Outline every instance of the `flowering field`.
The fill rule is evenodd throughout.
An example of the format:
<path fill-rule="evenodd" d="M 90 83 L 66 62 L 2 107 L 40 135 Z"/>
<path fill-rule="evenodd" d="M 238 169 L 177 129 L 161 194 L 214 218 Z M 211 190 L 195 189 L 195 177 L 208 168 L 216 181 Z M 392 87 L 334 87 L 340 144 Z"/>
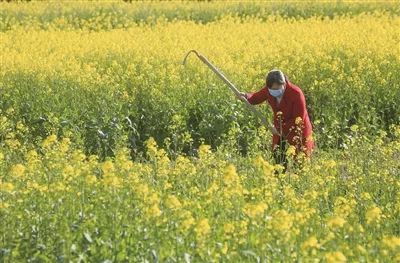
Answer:
<path fill-rule="evenodd" d="M 274 2 L 246 3 L 166 3 L 66 2 L 0 3 L 0 262 L 337 262 L 400 262 L 400 164 L 400 7 L 394 2 L 382 3 L 278 3 Z M 191 49 L 197 49 L 215 63 L 241 91 L 256 91 L 264 85 L 266 71 L 280 67 L 304 91 L 313 125 L 317 148 L 311 160 L 305 160 L 301 170 L 290 164 L 287 173 L 282 173 L 282 167 L 273 163 L 270 150 L 271 134 L 210 70 L 192 56 L 184 67 L 182 57 Z M 259 107 L 268 119 L 272 114 L 266 104 Z"/>

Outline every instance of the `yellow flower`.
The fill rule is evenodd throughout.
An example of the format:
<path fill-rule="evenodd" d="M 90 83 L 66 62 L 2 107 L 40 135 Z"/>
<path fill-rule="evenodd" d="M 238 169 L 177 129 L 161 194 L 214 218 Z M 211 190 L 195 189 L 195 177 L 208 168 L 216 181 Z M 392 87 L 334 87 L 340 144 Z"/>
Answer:
<path fill-rule="evenodd" d="M 63 169 L 63 177 L 65 178 L 70 177 L 74 177 L 75 173 L 75 170 L 73 166 L 69 164 L 67 164 Z"/>
<path fill-rule="evenodd" d="M 272 227 L 279 232 L 286 232 L 290 230 L 293 224 L 293 217 L 287 211 L 283 210 L 279 210 L 275 212 L 272 217 Z"/>
<path fill-rule="evenodd" d="M 11 183 L 4 182 L 4 184 L 1 180 L 0 183 L 0 192 L 6 192 L 11 193 L 14 189 L 15 188 L 13 184 Z"/>
<path fill-rule="evenodd" d="M 382 212 L 380 208 L 375 206 L 373 207 L 372 207 L 367 211 L 365 216 L 368 224 L 370 224 L 374 222 L 378 222 L 381 218 L 382 216 Z"/>
<path fill-rule="evenodd" d="M 335 214 L 342 216 L 342 217 L 346 217 L 353 212 L 353 209 L 356 203 L 355 200 L 352 199 L 348 200 L 345 198 L 341 196 L 340 196 L 338 197 L 337 197 L 334 203 L 335 206 L 334 209 Z"/>
<path fill-rule="evenodd" d="M 192 217 L 190 213 L 187 214 L 189 215 L 186 215 L 184 220 L 182 221 L 181 226 L 180 224 L 182 230 L 185 231 L 189 230 L 195 223 L 195 221 L 193 217 Z"/>
<path fill-rule="evenodd" d="M 225 242 L 221 249 L 221 251 L 225 256 L 227 254 L 228 250 L 228 244 Z"/>
<path fill-rule="evenodd" d="M 63 138 L 59 147 L 60 151 L 60 152 L 64 153 L 67 152 L 70 146 L 70 142 L 71 143 L 69 138 Z"/>
<path fill-rule="evenodd" d="M 123 183 L 121 179 L 114 175 L 106 175 L 103 181 L 104 185 L 116 188 L 119 188 L 123 186 Z"/>
<path fill-rule="evenodd" d="M 230 234 L 234 232 L 235 228 L 235 226 L 231 223 L 225 223 L 224 226 L 224 233 L 226 234 Z"/>
<path fill-rule="evenodd" d="M 147 186 L 149 185 L 144 184 L 140 184 L 134 187 L 134 188 L 138 195 L 143 198 L 148 195 L 148 194 L 150 191 L 149 187 Z"/>
<path fill-rule="evenodd" d="M 0 205 L 0 209 L 7 209 L 9 206 L 9 204 L 5 202 L 2 202 L 1 200 Z"/>
<path fill-rule="evenodd" d="M 242 222 L 241 220 L 237 226 L 238 230 L 239 231 L 237 231 L 239 235 L 244 236 L 246 236 L 248 233 L 248 221 L 246 220 L 242 220 Z"/>
<path fill-rule="evenodd" d="M 350 128 L 351 131 L 353 132 L 357 132 L 359 129 L 358 125 L 352 125 Z"/>
<path fill-rule="evenodd" d="M 127 99 L 129 98 L 129 95 L 127 91 L 123 91 L 122 96 L 122 98 L 126 100 Z"/>
<path fill-rule="evenodd" d="M 288 156 L 294 156 L 296 152 L 296 147 L 292 145 L 290 145 L 287 150 L 286 153 Z"/>
<path fill-rule="evenodd" d="M 400 248 L 400 237 L 395 236 L 391 236 L 389 237 L 385 236 L 382 241 L 384 245 L 388 247 L 390 249 L 394 251 L 399 248 Z"/>
<path fill-rule="evenodd" d="M 318 248 L 320 247 L 320 243 L 319 245 L 318 241 L 315 236 L 313 236 L 311 237 L 304 242 L 303 243 L 301 247 L 304 251 L 305 250 L 309 248 Z"/>
<path fill-rule="evenodd" d="M 72 154 L 72 160 L 77 163 L 82 162 L 86 157 L 86 155 L 80 150 L 74 150 Z"/>
<path fill-rule="evenodd" d="M 337 164 L 336 164 L 335 160 L 331 159 L 330 160 L 324 161 L 323 165 L 327 168 L 330 169 L 334 168 L 334 166 L 335 168 Z"/>
<path fill-rule="evenodd" d="M 171 183 L 167 182 L 164 184 L 164 190 L 167 190 L 172 188 L 173 186 Z"/>
<path fill-rule="evenodd" d="M 152 157 L 152 158 L 157 156 L 158 152 L 157 144 L 153 137 L 150 137 L 146 142 L 147 152 L 150 157 Z"/>
<path fill-rule="evenodd" d="M 253 164 L 257 167 L 263 170 L 264 176 L 268 177 L 273 175 L 274 167 L 274 166 L 270 164 L 270 163 L 265 160 L 264 159 L 263 157 L 259 155 L 254 159 Z"/>
<path fill-rule="evenodd" d="M 346 222 L 346 220 L 339 216 L 335 216 L 331 217 L 327 222 L 327 225 L 331 228 L 339 228 L 343 227 L 343 226 Z"/>
<path fill-rule="evenodd" d="M 145 202 L 149 204 L 152 204 L 159 203 L 160 200 L 158 194 L 155 192 L 152 193 L 145 197 Z"/>
<path fill-rule="evenodd" d="M 371 195 L 367 192 L 363 192 L 361 195 L 361 198 L 366 201 L 368 200 L 372 200 L 372 199 Z"/>
<path fill-rule="evenodd" d="M 57 136 L 53 134 L 49 135 L 42 143 L 42 147 L 44 148 L 48 148 L 49 147 L 57 141 Z"/>
<path fill-rule="evenodd" d="M 348 260 L 346 258 L 341 252 L 337 251 L 335 252 L 330 252 L 326 253 L 325 257 L 327 262 L 328 263 L 344 263 Z"/>
<path fill-rule="evenodd" d="M 146 214 L 148 217 L 153 218 L 157 217 L 161 215 L 161 211 L 158 205 L 159 204 L 154 204 L 149 208 L 147 209 Z"/>
<path fill-rule="evenodd" d="M 21 144 L 19 141 L 20 140 L 14 139 L 6 139 L 5 142 L 7 146 L 14 150 L 18 150 L 16 149 L 20 148 Z"/>
<path fill-rule="evenodd" d="M 97 181 L 97 179 L 95 175 L 91 174 L 90 174 L 85 177 L 86 181 L 87 184 L 92 185 L 90 184 L 95 184 Z"/>
<path fill-rule="evenodd" d="M 243 193 L 243 189 L 241 183 L 240 178 L 237 173 L 234 165 L 230 164 L 231 165 L 228 165 L 226 169 L 223 177 L 223 181 L 226 188 L 226 189 L 223 190 L 223 196 L 227 198 L 231 198 L 235 196 L 239 195 Z"/>
<path fill-rule="evenodd" d="M 31 164 L 39 162 L 39 157 L 36 151 L 35 150 L 31 150 L 27 152 L 26 156 L 27 162 Z"/>
<path fill-rule="evenodd" d="M 199 157 L 202 159 L 206 158 L 211 152 L 211 146 L 209 145 L 203 144 L 199 146 Z"/>
<path fill-rule="evenodd" d="M 18 164 L 14 165 L 11 169 L 11 175 L 16 177 L 18 178 L 23 176 L 25 172 L 25 166 L 21 164 Z"/>
<path fill-rule="evenodd" d="M 224 183 L 227 185 L 230 185 L 238 182 L 239 180 L 239 178 L 236 172 L 236 169 L 234 165 L 231 164 L 226 168 L 225 173 L 223 179 L 224 179 Z"/>
<path fill-rule="evenodd" d="M 196 233 L 198 238 L 199 237 L 203 237 L 209 234 L 211 229 L 209 224 L 208 219 L 202 219 L 198 221 L 194 230 Z"/>
<path fill-rule="evenodd" d="M 244 212 L 245 212 L 247 216 L 254 219 L 263 215 L 265 210 L 267 209 L 267 205 L 264 203 L 261 202 L 257 204 L 246 204 L 244 208 Z"/>
<path fill-rule="evenodd" d="M 36 182 L 34 182 L 28 181 L 27 184 L 27 189 L 32 190 L 38 191 L 41 192 L 47 192 L 48 188 L 47 185 L 41 185 Z"/>
<path fill-rule="evenodd" d="M 176 209 L 181 207 L 181 204 L 177 197 L 176 197 L 172 195 L 171 195 L 167 197 L 165 202 L 167 207 L 171 209 Z"/>
<path fill-rule="evenodd" d="M 65 184 L 61 182 L 57 182 L 53 184 L 52 184 L 50 188 L 50 191 L 53 192 L 61 192 L 66 190 L 67 188 Z"/>
<path fill-rule="evenodd" d="M 367 252 L 365 248 L 363 246 L 359 245 L 357 245 L 357 249 L 361 254 L 365 254 Z"/>
<path fill-rule="evenodd" d="M 108 160 L 104 162 L 101 166 L 102 170 L 104 173 L 105 174 L 112 173 L 114 170 L 114 165 L 112 161 Z"/>
<path fill-rule="evenodd" d="M 218 191 L 219 187 L 217 183 L 215 182 L 213 182 L 209 188 L 208 188 L 206 192 L 208 195 L 212 195 L 216 192 Z"/>

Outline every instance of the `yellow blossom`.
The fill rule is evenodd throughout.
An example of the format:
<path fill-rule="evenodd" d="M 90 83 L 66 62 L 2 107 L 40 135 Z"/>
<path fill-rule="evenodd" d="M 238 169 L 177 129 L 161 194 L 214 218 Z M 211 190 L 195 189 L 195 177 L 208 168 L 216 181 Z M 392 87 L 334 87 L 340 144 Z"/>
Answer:
<path fill-rule="evenodd" d="M 195 231 L 198 238 L 203 237 L 209 234 L 211 229 L 211 228 L 209 224 L 208 219 L 202 219 L 198 221 L 194 230 Z"/>
<path fill-rule="evenodd" d="M 108 174 L 114 171 L 114 165 L 112 161 L 108 160 L 104 162 L 101 167 L 103 172 L 106 174 Z"/>
<path fill-rule="evenodd" d="M 294 156 L 296 152 L 296 147 L 292 145 L 291 145 L 287 148 L 286 153 L 288 156 Z"/>
<path fill-rule="evenodd" d="M 309 238 L 304 242 L 303 242 L 301 247 L 304 251 L 305 250 L 309 248 L 318 248 L 320 247 L 320 243 L 319 245 L 317 238 L 314 236 L 312 236 Z"/>
<path fill-rule="evenodd" d="M 338 251 L 334 252 L 329 252 L 325 254 L 325 258 L 328 263 L 343 263 L 347 261 L 346 257 L 344 256 L 342 252 Z"/>
<path fill-rule="evenodd" d="M 394 251 L 397 249 L 400 249 L 400 237 L 394 236 L 385 236 L 382 241 L 385 246 Z"/>
<path fill-rule="evenodd" d="M 171 195 L 167 197 L 165 202 L 167 207 L 171 209 L 176 209 L 181 207 L 181 203 L 180 202 L 176 196 Z"/>
<path fill-rule="evenodd" d="M 11 175 L 16 177 L 18 178 L 23 176 L 25 172 L 26 169 L 24 165 L 20 164 L 18 164 L 14 165 L 11 169 Z"/>
<path fill-rule="evenodd" d="M 146 215 L 151 218 L 153 218 L 157 217 L 161 215 L 161 211 L 158 205 L 159 204 L 153 204 L 153 205 L 149 207 L 146 211 Z"/>
<path fill-rule="evenodd" d="M 258 217 L 261 217 L 266 209 L 267 209 L 267 205 L 264 203 L 261 202 L 257 204 L 246 204 L 244 208 L 244 212 L 245 212 L 247 216 L 254 219 Z"/>
<path fill-rule="evenodd" d="M 228 185 L 234 184 L 238 182 L 240 180 L 236 172 L 236 169 L 234 165 L 230 164 L 226 169 L 223 179 L 224 179 L 224 183 Z"/>
<path fill-rule="evenodd" d="M 379 221 L 380 220 L 382 216 L 382 212 L 380 208 L 375 206 L 373 206 L 367 211 L 365 216 L 368 224 Z"/>
<path fill-rule="evenodd" d="M 339 216 L 334 216 L 332 217 L 327 221 L 327 225 L 332 228 L 339 228 L 343 227 L 343 226 L 346 222 L 346 220 Z"/>
<path fill-rule="evenodd" d="M 221 250 L 222 254 L 226 255 L 228 251 L 228 244 L 225 242 L 222 247 Z"/>
<path fill-rule="evenodd" d="M 347 262 L 347 260 L 346 258 L 341 252 L 337 251 L 335 252 L 329 252 L 325 254 L 325 256 L 327 263 L 343 263 Z"/>
<path fill-rule="evenodd" d="M 235 228 L 235 226 L 231 223 L 225 223 L 224 226 L 224 233 L 226 234 L 230 234 L 234 232 Z"/>
<path fill-rule="evenodd" d="M 7 192 L 9 193 L 13 191 L 15 187 L 14 186 L 12 183 L 4 182 L 3 183 L 0 179 L 0 192 Z"/>
<path fill-rule="evenodd" d="M 186 232 L 188 230 L 195 224 L 195 220 L 191 215 L 189 212 L 185 217 L 185 219 L 181 222 L 180 226 L 182 230 Z"/>
<path fill-rule="evenodd" d="M 48 136 L 42 143 L 42 147 L 47 148 L 49 147 L 57 141 L 57 136 L 54 134 L 52 134 Z"/>
<path fill-rule="evenodd" d="M 293 218 L 291 214 L 284 210 L 277 210 L 272 216 L 272 225 L 273 229 L 278 231 L 281 232 L 286 232 L 290 230 L 293 224 Z"/>
<path fill-rule="evenodd" d="M 8 203 L 4 202 L 0 202 L 0 209 L 7 209 L 10 205 Z"/>
<path fill-rule="evenodd" d="M 211 146 L 209 145 L 203 144 L 199 146 L 199 157 L 202 159 L 206 158 L 211 152 Z"/>

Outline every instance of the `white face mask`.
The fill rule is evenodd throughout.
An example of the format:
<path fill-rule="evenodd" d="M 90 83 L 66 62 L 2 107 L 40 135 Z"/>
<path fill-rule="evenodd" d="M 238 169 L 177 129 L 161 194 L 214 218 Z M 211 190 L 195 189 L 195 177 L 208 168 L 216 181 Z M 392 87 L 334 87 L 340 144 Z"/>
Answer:
<path fill-rule="evenodd" d="M 268 88 L 269 92 L 272 96 L 278 98 L 276 97 L 281 97 L 283 95 L 284 91 L 284 87 L 282 86 L 281 88 L 277 89 L 272 89 Z"/>

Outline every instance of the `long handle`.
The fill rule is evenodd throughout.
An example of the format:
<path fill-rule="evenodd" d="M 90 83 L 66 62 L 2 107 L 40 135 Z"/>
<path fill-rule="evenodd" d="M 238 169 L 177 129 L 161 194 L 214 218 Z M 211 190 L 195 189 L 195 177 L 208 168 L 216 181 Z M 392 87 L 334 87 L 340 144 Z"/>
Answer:
<path fill-rule="evenodd" d="M 185 64 L 187 58 L 190 53 L 195 53 L 200 60 L 204 63 L 215 73 L 222 79 L 237 96 L 241 96 L 239 91 L 234 85 L 234 84 L 229 81 L 222 72 L 211 63 L 207 58 L 200 54 L 195 50 L 192 50 L 188 52 L 183 61 L 183 64 Z M 255 114 L 270 131 L 273 132 L 273 126 L 269 123 L 268 123 L 264 117 L 253 105 L 249 103 L 247 99 L 243 99 L 245 103 L 251 111 Z"/>

